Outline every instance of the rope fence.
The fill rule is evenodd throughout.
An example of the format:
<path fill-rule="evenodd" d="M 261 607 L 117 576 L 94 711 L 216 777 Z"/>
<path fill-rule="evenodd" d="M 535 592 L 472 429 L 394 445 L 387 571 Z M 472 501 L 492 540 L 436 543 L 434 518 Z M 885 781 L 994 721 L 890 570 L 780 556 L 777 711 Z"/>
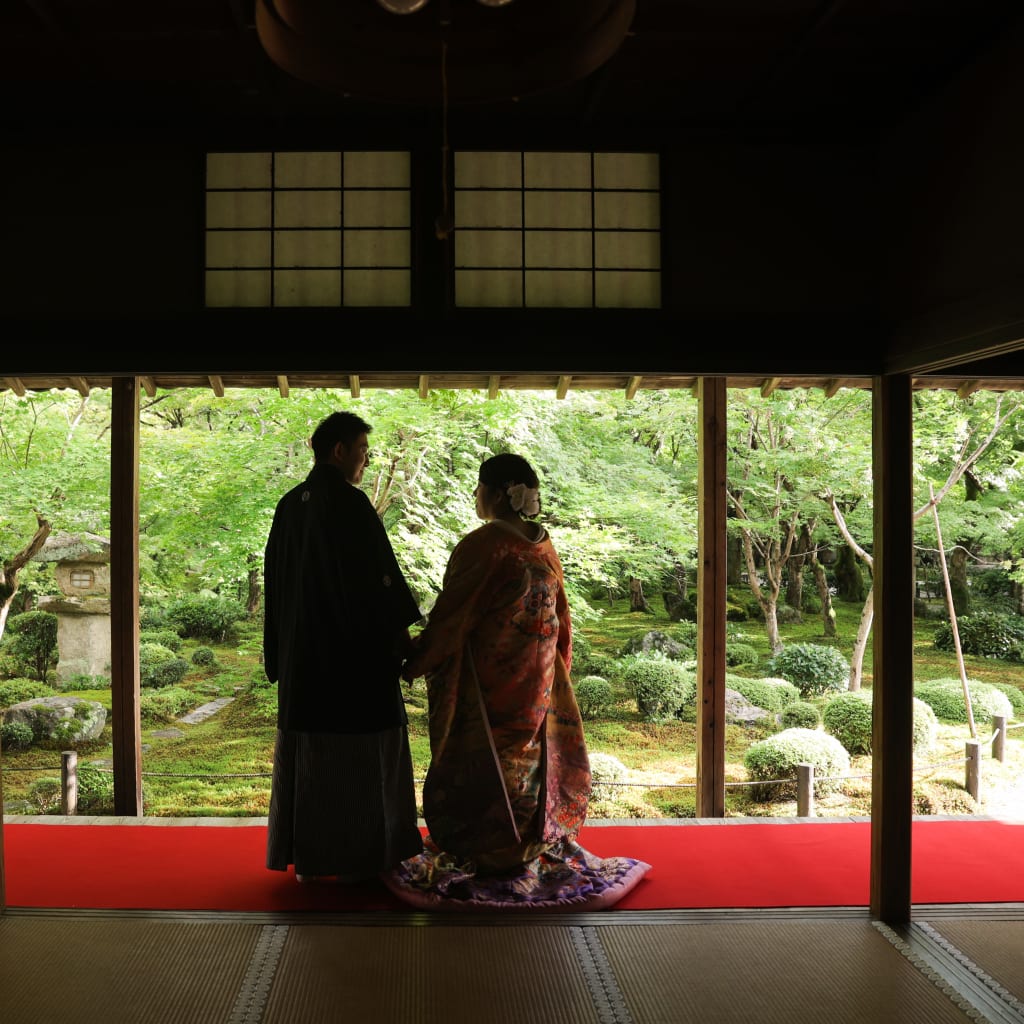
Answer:
<path fill-rule="evenodd" d="M 797 764 L 796 777 L 734 781 L 724 783 L 726 788 L 784 786 L 797 782 L 797 817 L 814 817 L 814 796 L 816 784 L 827 782 L 840 782 L 872 778 L 870 773 L 835 776 L 817 776 L 812 763 Z M 964 788 L 976 802 L 980 801 L 982 782 L 982 761 L 980 740 L 968 739 L 964 757 L 918 766 L 912 770 L 915 774 L 963 764 L 965 768 Z M 60 767 L 61 813 L 68 817 L 77 813 L 77 751 L 63 751 Z M 247 779 L 272 778 L 272 772 L 236 773 L 179 773 L 142 771 L 142 778 L 207 779 Z M 1024 722 L 1007 725 L 1005 716 L 992 716 L 991 759 L 1005 762 L 1005 738 L 1007 732 L 1024 727 Z M 697 789 L 697 783 L 670 783 L 624 782 L 599 780 L 594 785 L 609 789 L 632 788 L 651 790 L 678 789 Z M 58 766 L 38 765 L 3 769 L 6 773 L 20 771 L 50 772 L 58 770 Z M 99 773 L 114 774 L 112 769 L 100 766 L 90 766 Z M 414 779 L 415 784 L 422 785 L 425 779 Z"/>

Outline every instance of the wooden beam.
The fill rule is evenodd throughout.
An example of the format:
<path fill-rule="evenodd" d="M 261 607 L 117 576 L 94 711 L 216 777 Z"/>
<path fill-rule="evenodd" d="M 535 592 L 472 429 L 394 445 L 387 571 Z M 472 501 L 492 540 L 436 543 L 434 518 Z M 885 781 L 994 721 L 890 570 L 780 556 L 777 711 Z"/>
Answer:
<path fill-rule="evenodd" d="M 429 375 L 424 374 L 419 376 L 418 381 L 418 394 L 421 399 L 426 399 L 429 395 Z"/>
<path fill-rule="evenodd" d="M 727 389 L 724 377 L 698 378 L 698 499 L 697 704 L 697 791 L 696 814 L 698 818 L 721 818 L 725 816 L 725 720 L 727 547 L 726 432 Z"/>
<path fill-rule="evenodd" d="M 88 397 L 91 389 L 86 379 L 79 376 L 69 376 L 69 381 L 82 397 Z"/>
<path fill-rule="evenodd" d="M 139 391 L 136 378 L 122 377 L 112 381 L 110 528 L 111 626 L 111 697 L 114 809 L 116 815 L 142 816 L 139 644 Z"/>
<path fill-rule="evenodd" d="M 962 399 L 966 398 L 971 394 L 979 390 L 981 386 L 980 380 L 965 380 L 958 388 L 956 392 L 957 396 Z"/>
<path fill-rule="evenodd" d="M 360 398 L 360 379 L 359 375 L 349 375 L 349 386 L 352 398 Z"/>
<path fill-rule="evenodd" d="M 556 394 L 557 399 L 564 399 L 568 392 L 572 379 L 571 375 L 559 375 Z"/>
<path fill-rule="evenodd" d="M 20 378 L 16 377 L 6 377 L 3 378 L 5 386 L 14 392 L 17 396 L 22 397 L 27 393 L 24 385 Z"/>
<path fill-rule="evenodd" d="M 209 384 L 216 397 L 220 398 L 224 397 L 224 387 L 222 377 L 218 375 L 210 375 L 208 378 Z"/>
<path fill-rule="evenodd" d="M 824 387 L 824 395 L 828 398 L 834 397 L 843 385 L 843 379 L 839 378 L 835 378 L 827 381 Z"/>
<path fill-rule="evenodd" d="M 766 398 L 770 396 L 779 386 L 783 378 L 775 377 L 773 378 L 767 378 L 761 383 L 760 392 L 761 397 Z"/>
<path fill-rule="evenodd" d="M 642 376 L 632 376 L 629 380 L 625 394 L 626 399 L 630 400 L 634 399 L 642 381 Z"/>
<path fill-rule="evenodd" d="M 488 399 L 497 399 L 500 389 L 500 375 L 490 375 L 488 379 Z"/>
<path fill-rule="evenodd" d="M 151 398 L 156 396 L 156 387 L 154 379 L 152 376 L 143 376 L 139 378 L 139 380 L 147 396 Z"/>
<path fill-rule="evenodd" d="M 287 376 L 282 375 L 278 375 L 276 379 L 280 397 L 285 398 L 289 397 L 289 384 Z"/>
<path fill-rule="evenodd" d="M 914 573 L 913 482 L 913 393 L 909 375 L 893 374 L 874 378 L 872 393 L 873 539 L 873 595 L 874 599 L 872 769 L 870 895 L 870 916 L 893 926 L 911 923 L 911 841 L 912 837 L 914 631 L 913 586 Z"/>

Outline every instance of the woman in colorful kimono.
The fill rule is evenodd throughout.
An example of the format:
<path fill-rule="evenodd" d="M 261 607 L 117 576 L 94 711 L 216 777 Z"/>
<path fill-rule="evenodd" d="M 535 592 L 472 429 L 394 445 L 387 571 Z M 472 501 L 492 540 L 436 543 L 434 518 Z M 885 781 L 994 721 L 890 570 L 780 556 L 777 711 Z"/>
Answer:
<path fill-rule="evenodd" d="M 582 720 L 571 683 L 572 626 L 560 559 L 546 530 L 536 520 L 541 508 L 538 476 L 524 457 L 502 453 L 482 463 L 475 493 L 477 515 L 486 523 L 465 536 L 452 551 L 440 592 L 402 674 L 408 682 L 422 675 L 427 679 L 431 760 L 423 791 L 423 809 L 428 831 L 424 854 L 404 863 L 392 877 L 392 888 L 422 906 L 447 900 L 473 906 L 519 905 L 584 909 L 581 904 L 613 902 L 641 878 L 649 865 L 626 858 L 600 859 L 578 845 L 575 839 L 586 818 L 591 778 Z"/>

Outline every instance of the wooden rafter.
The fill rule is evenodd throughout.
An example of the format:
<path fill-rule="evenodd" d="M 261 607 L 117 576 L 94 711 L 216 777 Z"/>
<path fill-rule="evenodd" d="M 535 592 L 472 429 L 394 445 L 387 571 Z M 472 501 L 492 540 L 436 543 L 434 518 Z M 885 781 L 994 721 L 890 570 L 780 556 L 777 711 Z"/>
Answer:
<path fill-rule="evenodd" d="M 86 378 L 78 376 L 72 376 L 68 378 L 72 385 L 79 393 L 83 397 L 88 397 L 91 390 L 90 386 Z"/>
<path fill-rule="evenodd" d="M 957 396 L 962 399 L 967 397 L 981 388 L 981 382 L 977 380 L 966 380 L 957 388 Z"/>
<path fill-rule="evenodd" d="M 766 398 L 770 396 L 781 384 L 783 378 L 775 377 L 767 378 L 761 383 L 760 392 L 761 397 Z"/>
<path fill-rule="evenodd" d="M 218 398 L 224 397 L 225 392 L 222 377 L 218 375 L 210 375 L 208 378 L 209 384 L 215 395 Z"/>
<path fill-rule="evenodd" d="M 17 396 L 22 397 L 26 394 L 26 390 L 22 381 L 17 377 L 6 377 L 3 378 L 5 386 L 14 392 Z"/>
<path fill-rule="evenodd" d="M 155 397 L 156 393 L 156 385 L 153 376 L 141 376 L 139 379 L 144 391 L 149 398 Z"/>
<path fill-rule="evenodd" d="M 843 385 L 843 378 L 834 378 L 826 382 L 824 386 L 824 393 L 826 397 L 830 398 L 834 396 Z"/>

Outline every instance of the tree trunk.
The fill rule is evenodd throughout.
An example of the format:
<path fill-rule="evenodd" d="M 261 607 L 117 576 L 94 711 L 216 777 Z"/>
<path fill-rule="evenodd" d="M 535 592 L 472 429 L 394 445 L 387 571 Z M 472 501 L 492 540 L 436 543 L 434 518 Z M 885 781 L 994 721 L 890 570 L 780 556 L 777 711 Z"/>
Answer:
<path fill-rule="evenodd" d="M 261 587 L 259 566 L 251 563 L 257 562 L 257 556 L 251 554 L 247 557 L 250 565 L 247 575 L 248 586 L 247 588 L 246 611 L 251 616 L 257 612 L 260 606 L 262 593 Z"/>
<path fill-rule="evenodd" d="M 865 651 L 873 620 L 873 585 L 866 596 L 851 657 L 851 664 L 848 690 L 857 691 L 861 689 L 862 681 L 862 668 Z"/>
<path fill-rule="evenodd" d="M 970 614 L 971 602 L 967 579 L 968 551 L 964 546 L 957 544 L 949 553 L 948 570 L 954 609 L 959 618 Z"/>
<path fill-rule="evenodd" d="M 637 611 L 650 612 L 650 607 L 644 595 L 642 581 L 635 577 L 630 577 L 629 582 L 630 604 L 630 611 Z"/>
<path fill-rule="evenodd" d="M 838 594 L 842 599 L 853 602 L 859 602 L 865 600 L 867 590 L 862 570 L 854 553 L 847 545 L 839 549 L 838 556 L 834 573 L 837 583 Z"/>
<path fill-rule="evenodd" d="M 810 555 L 810 563 L 813 576 L 822 607 L 823 637 L 836 637 L 836 617 L 826 573 L 816 554 L 812 548 Z"/>
<path fill-rule="evenodd" d="M 0 639 L 3 636 L 10 609 L 18 590 L 18 577 L 21 570 L 41 549 L 51 530 L 51 523 L 37 514 L 37 529 L 28 545 L 9 559 L 0 563 Z"/>

